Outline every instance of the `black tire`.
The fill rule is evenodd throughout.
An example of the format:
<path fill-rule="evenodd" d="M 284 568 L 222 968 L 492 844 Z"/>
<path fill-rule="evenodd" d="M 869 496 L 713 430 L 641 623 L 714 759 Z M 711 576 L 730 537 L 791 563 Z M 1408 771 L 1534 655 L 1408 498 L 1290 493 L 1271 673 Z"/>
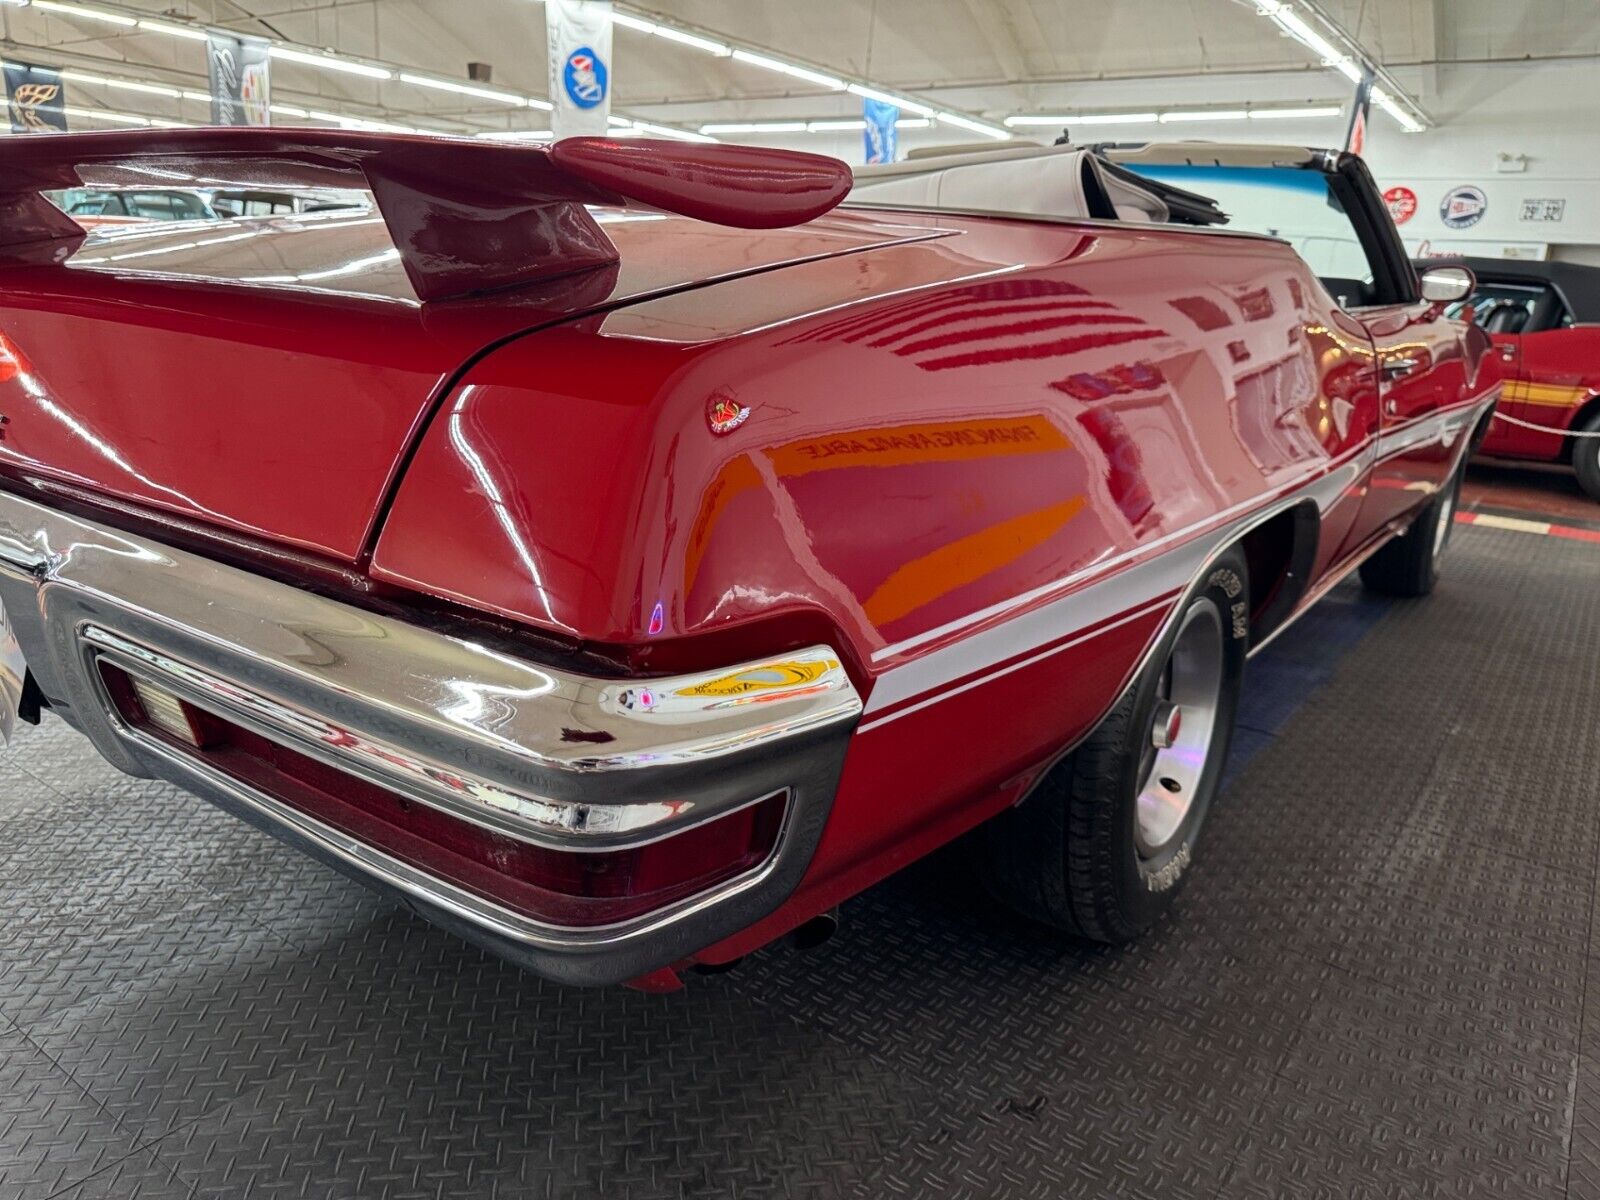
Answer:
<path fill-rule="evenodd" d="M 1094 731 L 1044 776 L 1024 802 L 983 827 L 982 875 L 989 890 L 1005 904 L 1031 918 L 1094 942 L 1117 943 L 1133 939 L 1157 921 L 1171 906 L 1187 875 L 1197 838 L 1219 782 L 1231 736 L 1249 636 L 1249 585 L 1245 556 L 1235 547 L 1214 563 L 1201 590 L 1184 600 L 1178 618 L 1146 669 Z M 1139 795 L 1151 787 L 1152 725 L 1164 690 L 1171 689 L 1175 647 L 1191 613 L 1207 623 L 1215 616 L 1220 670 L 1214 719 L 1204 741 L 1203 765 L 1180 823 L 1153 851 L 1143 844 Z"/>
<path fill-rule="evenodd" d="M 1573 439 L 1572 463 L 1579 483 L 1584 492 L 1593 499 L 1600 501 L 1600 436 Z M 1600 412 L 1595 412 L 1575 431 L 1600 435 Z"/>
<path fill-rule="evenodd" d="M 1364 586 L 1376 592 L 1403 597 L 1421 597 L 1432 593 L 1438 578 L 1440 565 L 1451 540 L 1462 475 L 1459 469 L 1450 480 L 1414 518 L 1405 532 L 1393 538 L 1360 566 L 1360 577 Z"/>

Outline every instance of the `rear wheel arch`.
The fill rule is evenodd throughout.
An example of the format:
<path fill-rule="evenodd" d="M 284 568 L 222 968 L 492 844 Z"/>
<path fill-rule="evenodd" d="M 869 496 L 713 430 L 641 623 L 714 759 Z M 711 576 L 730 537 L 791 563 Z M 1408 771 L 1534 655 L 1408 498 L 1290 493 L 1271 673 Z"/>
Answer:
<path fill-rule="evenodd" d="M 1293 616 L 1309 586 L 1320 539 L 1320 515 L 1313 501 L 1304 501 L 1276 513 L 1244 533 L 1237 542 L 1249 565 L 1251 647 L 1261 644 Z"/>

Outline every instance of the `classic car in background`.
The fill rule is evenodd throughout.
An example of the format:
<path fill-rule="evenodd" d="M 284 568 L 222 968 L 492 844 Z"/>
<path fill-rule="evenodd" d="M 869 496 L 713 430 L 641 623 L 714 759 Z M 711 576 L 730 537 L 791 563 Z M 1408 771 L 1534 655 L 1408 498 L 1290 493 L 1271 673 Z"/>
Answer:
<path fill-rule="evenodd" d="M 933 161 L 853 179 L 837 161 L 775 150 L 574 138 L 545 149 L 340 131 L 241 129 L 11 138 L 0 145 L 0 599 L 15 640 L 8 677 L 24 718 L 48 705 L 126 772 L 168 778 L 535 971 L 564 981 L 671 987 L 687 965 L 721 965 L 813 920 L 906 863 L 975 828 L 981 877 L 1022 912 L 1089 939 L 1127 940 L 1159 918 L 1183 885 L 1226 753 L 1245 660 L 1347 573 L 1406 596 L 1434 587 L 1463 463 L 1500 391 L 1486 336 L 1444 315 L 1473 285 L 1459 266 L 1415 272 L 1359 159 L 1307 150 L 1180 144 L 1091 153 L 1066 148 Z M 222 239 L 144 231 L 136 258 L 109 253 L 38 194 L 152 164 L 209 180 L 371 190 L 381 220 L 235 221 Z M 1349 282 L 1350 306 L 1335 305 L 1318 273 Z"/>
<path fill-rule="evenodd" d="M 371 208 L 370 196 L 356 189 L 223 189 L 77 188 L 51 193 L 51 200 L 86 227 L 159 221 L 224 219 L 244 216 L 255 217 Z"/>
<path fill-rule="evenodd" d="M 255 189 L 215 190 L 208 199 L 217 215 L 224 217 L 253 217 L 370 208 L 370 197 L 356 190 L 326 191 Z"/>
<path fill-rule="evenodd" d="M 1470 306 L 1473 321 L 1488 332 L 1504 362 L 1505 390 L 1499 411 L 1514 420 L 1495 420 L 1479 452 L 1484 456 L 1569 464 L 1588 496 L 1600 501 L 1600 268 L 1568 263 L 1474 258 L 1419 260 L 1418 267 L 1425 270 L 1441 263 L 1464 265 L 1474 271 L 1479 283 L 1471 298 L 1452 307 L 1452 315 L 1461 315 Z M 1598 436 L 1574 437 L 1575 432 Z"/>
<path fill-rule="evenodd" d="M 57 203 L 71 216 L 103 220 L 148 221 L 210 220 L 218 217 L 204 194 L 198 191 L 181 189 L 130 189 L 109 190 L 71 189 L 55 197 Z"/>

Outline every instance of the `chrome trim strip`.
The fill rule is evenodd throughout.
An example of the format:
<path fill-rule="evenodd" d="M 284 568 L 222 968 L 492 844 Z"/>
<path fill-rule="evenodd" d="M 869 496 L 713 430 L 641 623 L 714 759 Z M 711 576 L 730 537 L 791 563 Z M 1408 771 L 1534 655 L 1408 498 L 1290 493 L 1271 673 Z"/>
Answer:
<path fill-rule="evenodd" d="M 1184 536 L 1190 539 L 1116 575 L 1098 578 L 1075 591 L 888 670 L 879 679 L 868 701 L 866 715 L 950 684 L 990 665 L 1039 648 L 1063 633 L 1087 627 L 1142 607 L 1187 587 L 1217 553 L 1255 526 L 1300 503 L 1314 502 L 1323 511 L 1368 468 L 1355 455 L 1346 455 L 1331 469 L 1301 483 L 1275 500 L 1246 502 L 1224 512 L 1225 524 L 1217 525 L 1217 516 L 1199 525 L 1167 535 L 1137 549 L 1141 555 Z M 1008 611 L 1026 600 L 1053 592 L 1083 577 L 1081 573 L 987 611 Z M 1210 529 L 1196 537 L 1194 529 Z M 960 628 L 968 620 L 944 628 Z"/>
<path fill-rule="evenodd" d="M 693 802 L 645 801 L 615 805 L 561 804 L 455 773 L 448 768 L 230 682 L 90 624 L 81 630 L 84 641 L 97 650 L 89 659 L 108 662 L 159 687 L 166 688 L 197 707 L 337 769 L 507 836 L 571 852 L 603 852 L 633 847 L 677 835 L 698 824 L 736 811 L 736 807 L 702 811 Z M 119 718 L 109 694 L 101 696 L 124 736 L 143 736 Z"/>
<path fill-rule="evenodd" d="M 863 734 L 891 723 L 901 718 L 1025 668 L 1083 643 L 1168 605 L 1169 601 L 1165 600 L 1149 604 L 1079 636 L 1002 667 L 884 715 L 867 719 L 858 727 L 857 732 Z"/>
<path fill-rule="evenodd" d="M 877 661 L 999 616 L 1000 621 L 883 672 L 866 703 L 864 733 L 901 714 L 873 717 L 882 710 L 920 696 L 917 710 L 1008 672 L 992 671 L 975 681 L 967 679 L 977 671 L 1047 645 L 1062 633 L 1142 611 L 1161 597 L 1189 588 L 1221 551 L 1260 524 L 1301 503 L 1314 503 L 1321 514 L 1371 470 L 1374 463 L 1436 440 L 1444 444 L 1461 437 L 1496 396 L 1494 388 L 1468 402 L 1425 416 L 1332 460 L 1319 471 L 1280 491 L 1275 499 L 1253 499 L 1047 585 L 875 652 Z M 1007 618 L 1008 613 L 1092 576 L 1089 582 L 1075 591 Z M 1175 542 L 1183 543 L 1117 574 L 1106 575 L 1108 569 L 1137 556 L 1144 556 Z M 1167 631 L 1165 622 L 1154 643 Z"/>
<path fill-rule="evenodd" d="M 927 643 L 1023 608 L 1037 600 L 1085 581 L 1097 581 L 1125 563 L 1150 555 L 1158 549 L 1216 528 L 1219 522 L 1250 512 L 1272 502 L 1268 498 L 1254 497 L 1197 522 L 1143 543 L 1027 592 L 874 651 L 871 658 L 876 662 L 894 657 Z M 1290 486 L 1290 490 L 1315 487 L 1318 482 L 1350 468 L 1370 447 L 1362 446 L 1347 452 L 1323 465 L 1321 469 Z"/>

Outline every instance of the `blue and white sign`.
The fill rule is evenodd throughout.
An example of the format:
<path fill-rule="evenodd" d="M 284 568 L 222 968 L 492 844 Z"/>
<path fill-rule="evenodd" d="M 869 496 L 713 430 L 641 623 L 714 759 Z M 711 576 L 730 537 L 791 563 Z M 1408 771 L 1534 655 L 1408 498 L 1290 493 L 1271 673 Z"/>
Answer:
<path fill-rule="evenodd" d="M 1484 217 L 1488 204 L 1487 197 L 1479 187 L 1464 185 L 1452 189 L 1446 193 L 1440 205 L 1440 219 L 1447 228 L 1457 230 L 1469 228 L 1477 224 Z"/>
<path fill-rule="evenodd" d="M 591 109 L 603 103 L 608 96 L 608 70 L 604 61 L 591 47 L 583 46 L 567 55 L 563 70 L 563 89 L 572 103 L 583 109 Z"/>
<path fill-rule="evenodd" d="M 608 132 L 611 89 L 612 25 L 611 0 L 548 0 L 544 6 L 548 40 L 549 92 L 554 106 L 551 116 L 551 129 L 556 138 L 580 135 L 603 135 Z"/>
<path fill-rule="evenodd" d="M 897 121 L 901 112 L 895 104 L 864 98 L 863 111 L 865 121 L 864 140 L 865 162 L 869 164 L 893 163 L 897 156 Z"/>

